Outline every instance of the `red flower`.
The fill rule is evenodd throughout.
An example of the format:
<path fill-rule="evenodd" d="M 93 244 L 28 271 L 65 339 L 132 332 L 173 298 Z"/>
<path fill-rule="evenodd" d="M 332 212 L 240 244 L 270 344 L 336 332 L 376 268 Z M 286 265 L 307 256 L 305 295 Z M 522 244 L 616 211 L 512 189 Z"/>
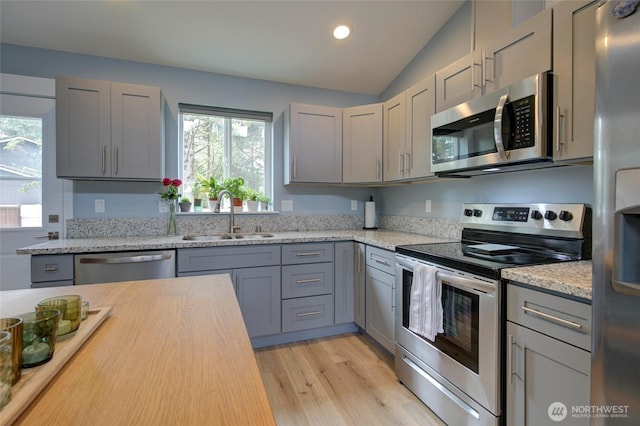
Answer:
<path fill-rule="evenodd" d="M 174 186 L 179 187 L 182 183 L 183 182 L 179 179 L 175 179 L 171 181 L 171 184 Z"/>
<path fill-rule="evenodd" d="M 162 182 L 164 186 L 170 186 L 168 185 L 172 184 L 172 179 L 168 178 L 164 178 Z"/>

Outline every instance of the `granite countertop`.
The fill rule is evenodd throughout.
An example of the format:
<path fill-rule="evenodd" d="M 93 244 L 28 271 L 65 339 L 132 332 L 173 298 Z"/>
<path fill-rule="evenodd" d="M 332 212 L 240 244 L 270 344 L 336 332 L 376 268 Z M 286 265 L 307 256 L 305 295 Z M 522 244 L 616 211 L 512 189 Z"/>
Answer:
<path fill-rule="evenodd" d="M 588 261 L 583 261 L 559 263 L 525 267 L 509 268 L 502 271 L 503 278 L 541 288 L 573 296 L 584 299 L 591 300 L 592 296 L 592 263 L 589 259 Z"/>
<path fill-rule="evenodd" d="M 183 236 L 146 236 L 102 238 L 81 238 L 75 239 L 53 240 L 18 249 L 16 254 L 35 255 L 41 255 L 89 253 L 140 250 L 153 250 L 187 248 L 247 245 L 316 242 L 339 241 L 352 240 L 392 251 L 398 245 L 447 242 L 454 240 L 427 235 L 390 231 L 368 230 L 323 230 L 318 231 L 272 232 L 272 237 L 218 240 L 183 240 Z"/>

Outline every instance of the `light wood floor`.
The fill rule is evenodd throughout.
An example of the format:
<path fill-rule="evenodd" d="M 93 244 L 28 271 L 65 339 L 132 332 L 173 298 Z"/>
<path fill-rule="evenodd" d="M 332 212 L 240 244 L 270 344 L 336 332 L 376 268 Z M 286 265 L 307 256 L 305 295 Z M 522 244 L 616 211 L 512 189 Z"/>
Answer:
<path fill-rule="evenodd" d="M 255 350 L 256 357 L 278 426 L 294 425 L 444 425 L 436 416 L 396 379 L 392 360 L 359 333 L 332 337 Z"/>

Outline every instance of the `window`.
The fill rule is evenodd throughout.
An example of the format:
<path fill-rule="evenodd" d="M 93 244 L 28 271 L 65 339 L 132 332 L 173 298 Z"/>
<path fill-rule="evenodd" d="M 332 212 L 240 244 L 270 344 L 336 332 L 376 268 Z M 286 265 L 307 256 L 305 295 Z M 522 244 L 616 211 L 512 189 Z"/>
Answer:
<path fill-rule="evenodd" d="M 42 227 L 42 222 L 42 119 L 16 116 L 0 115 L 0 228 L 11 228 Z"/>
<path fill-rule="evenodd" d="M 245 182 L 245 188 L 271 198 L 271 143 L 272 113 L 183 104 L 179 104 L 182 143 L 182 165 L 183 195 L 194 198 L 194 190 L 199 177 L 207 178 L 212 177 L 219 183 L 228 178 L 242 177 Z"/>

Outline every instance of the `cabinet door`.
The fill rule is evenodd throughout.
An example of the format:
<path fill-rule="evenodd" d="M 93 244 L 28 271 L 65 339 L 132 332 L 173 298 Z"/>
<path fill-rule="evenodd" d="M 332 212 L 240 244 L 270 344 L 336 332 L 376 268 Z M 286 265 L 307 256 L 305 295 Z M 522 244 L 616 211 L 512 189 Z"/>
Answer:
<path fill-rule="evenodd" d="M 407 177 L 414 178 L 421 178 L 435 175 L 430 171 L 431 157 L 431 133 L 430 118 L 435 112 L 435 75 L 433 75 L 410 88 L 405 93 L 406 109 L 406 159 L 408 171 Z"/>
<path fill-rule="evenodd" d="M 354 243 L 355 253 L 355 257 L 354 292 L 354 320 L 357 325 L 363 329 L 366 327 L 366 267 L 365 244 L 359 243 Z"/>
<path fill-rule="evenodd" d="M 479 65 L 475 64 L 474 59 L 474 52 L 468 54 L 437 72 L 436 73 L 436 113 L 451 108 L 469 100 L 481 94 L 480 77 L 480 72 Z"/>
<path fill-rule="evenodd" d="M 343 109 L 343 183 L 357 183 L 378 182 L 382 181 L 382 141 L 383 137 L 382 112 L 382 103 L 348 108 Z"/>
<path fill-rule="evenodd" d="M 405 145 L 406 130 L 405 119 L 405 94 L 403 91 L 383 104 L 383 180 L 386 181 L 405 179 L 408 170 Z"/>
<path fill-rule="evenodd" d="M 125 179 L 158 180 L 162 179 L 164 170 L 164 143 L 163 138 L 161 93 L 160 88 L 118 83 L 111 83 L 111 177 Z"/>
<path fill-rule="evenodd" d="M 563 409 L 567 417 L 562 421 L 562 425 L 589 425 L 589 418 L 572 417 L 572 406 L 584 407 L 590 405 L 590 370 L 591 356 L 588 352 L 524 327 L 508 322 L 507 326 L 506 423 L 510 425 L 528 425 L 553 424 L 559 420 Z M 549 411 L 550 404 L 560 402 L 567 408 L 556 409 L 556 418 L 552 421 Z"/>
<path fill-rule="evenodd" d="M 480 48 L 489 44 L 494 39 L 496 35 L 503 34 L 511 30 L 512 26 L 513 5 L 511 1 L 497 0 L 472 1 L 473 13 L 473 36 L 474 44 L 471 49 Z"/>
<path fill-rule="evenodd" d="M 354 321 L 354 289 L 355 267 L 355 243 L 350 241 L 348 242 L 339 242 L 335 244 L 335 255 L 334 270 L 335 276 L 334 281 L 335 285 L 334 300 L 335 324 L 349 323 Z"/>
<path fill-rule="evenodd" d="M 111 173 L 110 124 L 110 82 L 64 77 L 56 77 L 56 173 L 58 177 L 65 178 L 100 177 L 110 177 Z"/>
<path fill-rule="evenodd" d="M 310 105 L 296 104 L 290 104 L 285 124 L 285 184 L 298 182 L 319 183 L 341 183 L 342 179 L 342 109 L 338 108 Z"/>
<path fill-rule="evenodd" d="M 385 348 L 391 352 L 394 352 L 395 320 L 395 299 L 394 294 L 395 280 L 394 276 L 380 271 L 371 267 L 367 267 L 366 286 L 366 332 Z"/>
<path fill-rule="evenodd" d="M 554 129 L 554 160 L 559 161 L 593 158 L 593 145 L 595 106 L 595 15 L 597 1 L 579 1 L 561 2 L 554 6 L 554 43 L 553 66 L 555 81 L 554 91 L 557 95 L 556 114 L 553 121 Z"/>
<path fill-rule="evenodd" d="M 475 62 L 481 65 L 483 93 L 489 93 L 521 80 L 534 74 L 551 70 L 552 66 L 552 11 L 548 9 L 522 23 L 507 33 L 494 39 L 490 45 L 475 51 L 477 56 Z"/>
<path fill-rule="evenodd" d="M 281 333 L 281 277 L 279 265 L 269 267 L 237 269 L 233 271 L 233 278 L 237 293 L 238 301 L 249 337 L 255 337 Z"/>

